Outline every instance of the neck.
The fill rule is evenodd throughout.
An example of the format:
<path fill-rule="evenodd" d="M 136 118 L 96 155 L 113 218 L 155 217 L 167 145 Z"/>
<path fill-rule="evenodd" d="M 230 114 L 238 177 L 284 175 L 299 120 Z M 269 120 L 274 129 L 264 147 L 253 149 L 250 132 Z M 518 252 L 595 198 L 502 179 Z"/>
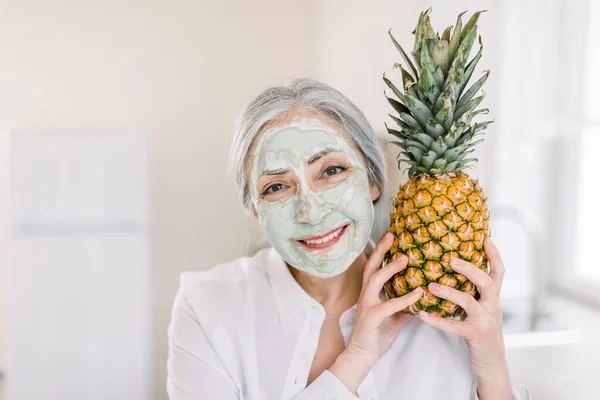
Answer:
<path fill-rule="evenodd" d="M 295 279 L 304 290 L 312 297 L 323 305 L 326 310 L 342 312 L 357 303 L 361 290 L 363 273 L 367 258 L 364 250 L 346 271 L 333 277 L 327 278 L 320 278 L 298 269 L 291 267 L 288 263 L 288 268 Z"/>

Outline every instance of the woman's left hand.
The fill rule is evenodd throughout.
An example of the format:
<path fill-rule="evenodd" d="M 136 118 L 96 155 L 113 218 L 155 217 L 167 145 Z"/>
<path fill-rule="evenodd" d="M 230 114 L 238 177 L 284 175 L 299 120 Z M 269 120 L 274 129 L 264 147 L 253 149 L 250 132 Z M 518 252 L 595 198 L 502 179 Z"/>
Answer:
<path fill-rule="evenodd" d="M 484 242 L 484 249 L 489 260 L 490 270 L 489 275 L 472 264 L 457 258 L 453 258 L 450 265 L 457 272 L 465 276 L 477 286 L 480 296 L 479 301 L 468 294 L 452 288 L 434 283 L 429 283 L 428 288 L 435 296 L 446 299 L 461 306 L 466 311 L 466 316 L 461 320 L 439 317 L 422 311 L 418 314 L 421 320 L 435 327 L 464 337 L 468 345 L 472 370 L 478 378 L 479 384 L 479 397 L 488 398 L 481 392 L 494 393 L 497 397 L 499 392 L 510 394 L 510 382 L 509 378 L 502 332 L 502 313 L 499 302 L 499 296 L 505 269 L 498 250 L 488 237 Z"/>

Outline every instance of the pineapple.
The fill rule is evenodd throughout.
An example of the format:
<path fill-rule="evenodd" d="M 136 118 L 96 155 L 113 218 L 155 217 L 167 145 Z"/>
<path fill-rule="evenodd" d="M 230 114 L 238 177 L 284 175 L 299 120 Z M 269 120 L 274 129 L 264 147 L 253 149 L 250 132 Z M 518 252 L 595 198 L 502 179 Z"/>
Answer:
<path fill-rule="evenodd" d="M 444 317 L 457 317 L 463 313 L 462 308 L 447 300 L 436 297 L 427 288 L 428 282 L 435 282 L 455 288 L 478 298 L 477 287 L 464 276 L 453 271 L 449 263 L 451 258 L 457 257 L 472 263 L 487 273 L 487 260 L 483 247 L 484 238 L 489 235 L 489 214 L 485 196 L 478 182 L 463 171 L 478 159 L 467 157 L 482 140 L 478 138 L 492 121 L 472 122 L 478 114 L 488 114 L 488 109 L 478 108 L 486 93 L 475 97 L 489 75 L 489 70 L 471 86 L 467 85 L 481 56 L 483 45 L 479 37 L 479 51 L 473 59 L 467 61 L 477 34 L 477 22 L 482 11 L 474 13 L 466 24 L 462 25 L 463 13 L 459 15 L 455 26 L 446 28 L 440 37 L 431 26 L 429 15 L 431 8 L 420 15 L 414 34 L 413 62 L 392 35 L 388 32 L 409 70 L 398 64 L 394 65 L 401 70 L 403 90 L 399 90 L 384 74 L 383 79 L 396 98 L 386 97 L 397 114 L 390 116 L 397 125 L 398 129 L 385 128 L 397 139 L 389 143 L 399 146 L 398 167 L 404 162 L 409 166 L 409 180 L 401 186 L 393 204 L 389 229 L 394 235 L 394 241 L 384 260 L 384 266 L 404 253 L 409 259 L 407 268 L 396 274 L 383 287 L 390 298 L 402 296 L 419 286 L 423 287 L 425 295 L 404 311 L 415 314 L 422 310 Z"/>

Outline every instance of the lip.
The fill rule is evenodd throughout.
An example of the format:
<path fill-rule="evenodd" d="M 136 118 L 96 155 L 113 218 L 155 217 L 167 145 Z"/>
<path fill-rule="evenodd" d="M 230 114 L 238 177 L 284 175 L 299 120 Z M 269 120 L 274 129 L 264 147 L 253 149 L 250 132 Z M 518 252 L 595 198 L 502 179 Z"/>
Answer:
<path fill-rule="evenodd" d="M 333 239 L 327 242 L 318 244 L 309 244 L 304 241 L 307 240 L 314 240 L 319 239 L 325 237 L 334 232 L 340 229 L 340 227 L 338 227 L 320 235 L 294 240 L 298 243 L 308 249 L 316 250 L 321 249 L 325 249 L 331 247 L 336 244 L 345 233 L 350 225 L 350 223 L 346 223 L 343 225 L 341 225 L 341 230 L 339 234 Z"/>
<path fill-rule="evenodd" d="M 323 238 L 343 227 L 351 222 L 345 222 L 336 226 L 330 230 L 326 232 L 317 235 L 306 237 L 295 239 L 296 240 L 315 240 Z"/>

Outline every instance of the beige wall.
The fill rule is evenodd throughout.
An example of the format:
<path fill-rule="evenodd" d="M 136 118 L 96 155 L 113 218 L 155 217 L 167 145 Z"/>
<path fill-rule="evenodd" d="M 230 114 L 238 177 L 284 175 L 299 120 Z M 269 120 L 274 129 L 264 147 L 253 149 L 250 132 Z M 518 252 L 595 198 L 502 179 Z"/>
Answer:
<path fill-rule="evenodd" d="M 154 399 L 165 399 L 166 332 L 172 299 L 177 288 L 179 272 L 205 268 L 247 252 L 246 236 L 257 228 L 247 223 L 237 203 L 232 186 L 225 176 L 227 150 L 234 115 L 264 86 L 281 82 L 287 77 L 309 75 L 311 70 L 310 2 L 283 2 L 275 0 L 233 1 L 172 1 L 162 0 L 118 1 L 17 0 L 0 3 L 0 127 L 18 131 L 46 132 L 51 131 L 120 133 L 130 131 L 144 131 L 153 136 L 151 191 L 154 261 L 155 376 Z"/>
<path fill-rule="evenodd" d="M 116 133 L 134 131 L 148 132 L 153 138 L 151 186 L 154 263 L 154 400 L 165 399 L 166 329 L 180 271 L 209 268 L 220 262 L 250 252 L 259 245 L 256 225 L 245 216 L 224 173 L 233 118 L 251 98 L 267 85 L 280 83 L 290 76 L 313 76 L 343 91 L 364 111 L 378 133 L 384 137 L 384 121 L 389 110 L 383 94 L 382 72 L 392 75 L 392 65 L 400 60 L 386 34 L 389 27 L 408 50 L 412 47 L 410 34 L 424 3 L 417 1 L 380 0 L 351 2 L 340 0 L 281 1 L 275 0 L 233 1 L 163 0 L 87 1 L 0 0 L 0 129 L 41 132 L 55 131 Z M 502 83 L 500 22 L 506 18 L 499 2 L 431 0 L 433 24 L 441 30 L 454 22 L 457 11 L 487 8 L 491 12 L 483 17 L 480 31 L 487 49 L 480 65 L 493 71 L 485 90 L 489 93 L 486 103 L 496 117 L 499 110 Z M 474 174 L 485 180 L 491 173 L 490 149 L 501 121 L 489 130 L 489 137 L 480 154 L 481 161 Z M 393 191 L 401 179 L 389 151 Z"/>
<path fill-rule="evenodd" d="M 9 175 L 8 170 L 8 136 L 0 132 L 0 370 L 6 374 L 5 365 L 6 345 L 5 341 L 6 333 L 6 326 L 4 322 L 7 320 L 6 311 L 7 295 L 6 297 L 7 283 L 7 266 L 10 255 L 8 254 L 7 235 L 9 223 L 7 215 L 8 213 L 8 198 L 6 188 L 6 184 Z M 5 396 L 4 391 L 4 382 L 0 380 L 0 400 L 4 400 Z"/>

